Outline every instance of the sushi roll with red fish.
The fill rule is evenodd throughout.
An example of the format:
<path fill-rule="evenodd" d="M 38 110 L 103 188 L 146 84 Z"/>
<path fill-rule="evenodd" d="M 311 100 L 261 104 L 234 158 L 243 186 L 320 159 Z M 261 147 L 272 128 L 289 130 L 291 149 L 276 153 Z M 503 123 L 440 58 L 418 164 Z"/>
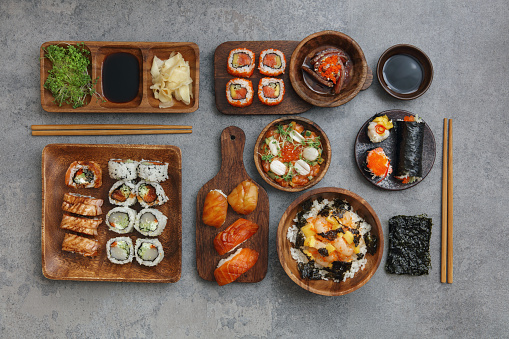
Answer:
<path fill-rule="evenodd" d="M 384 180 L 392 171 L 392 167 L 389 159 L 386 155 L 384 151 L 380 146 L 368 152 L 366 159 L 366 165 L 368 170 L 372 175 L 374 179 L 378 177 L 381 178 L 377 183 L 377 184 Z"/>
<path fill-rule="evenodd" d="M 284 54 L 280 50 L 274 49 L 267 49 L 262 51 L 260 55 L 259 62 L 259 66 L 258 68 L 261 74 L 269 76 L 275 76 L 283 74 L 285 70 L 286 66 L 286 60 Z"/>
<path fill-rule="evenodd" d="M 228 73 L 233 76 L 242 77 L 249 77 L 253 74 L 255 65 L 255 54 L 251 50 L 244 48 L 239 48 L 230 51 L 228 59 L 227 69 Z"/>
<path fill-rule="evenodd" d="M 74 161 L 69 167 L 65 175 L 65 182 L 67 186 L 74 188 L 98 188 L 102 186 L 102 171 L 100 165 L 93 161 Z"/>
<path fill-rule="evenodd" d="M 234 78 L 227 83 L 226 88 L 226 94 L 227 100 L 232 106 L 239 107 L 243 107 L 251 105 L 253 100 L 253 87 L 251 81 L 244 79 L 238 78 Z"/>
<path fill-rule="evenodd" d="M 220 261 L 217 267 L 214 272 L 214 276 L 219 286 L 222 286 L 230 283 L 236 280 L 243 274 L 253 267 L 256 263 L 260 254 L 256 251 L 248 248 L 240 248 L 233 254 L 227 258 Z"/>
<path fill-rule="evenodd" d="M 285 91 L 284 81 L 282 79 L 274 78 L 270 78 L 266 77 L 261 79 L 259 83 L 258 90 L 258 97 L 260 101 L 264 104 L 269 106 L 278 105 L 283 99 Z"/>

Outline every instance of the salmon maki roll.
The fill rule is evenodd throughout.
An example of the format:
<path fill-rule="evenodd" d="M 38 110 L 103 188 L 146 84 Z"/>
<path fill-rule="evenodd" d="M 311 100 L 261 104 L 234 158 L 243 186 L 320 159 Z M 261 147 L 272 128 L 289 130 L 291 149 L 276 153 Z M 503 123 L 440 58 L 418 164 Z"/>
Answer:
<path fill-rule="evenodd" d="M 262 78 L 259 83 L 258 90 L 258 97 L 261 102 L 266 105 L 271 106 L 277 105 L 282 102 L 284 96 L 285 90 L 284 82 L 282 79 L 274 78 Z"/>
<path fill-rule="evenodd" d="M 65 175 L 65 182 L 67 186 L 75 188 L 98 188 L 102 186 L 102 171 L 100 165 L 93 161 L 73 161 L 70 165 Z"/>
<path fill-rule="evenodd" d="M 392 166 L 390 165 L 390 161 L 381 147 L 378 147 L 368 152 L 366 159 L 366 165 L 368 170 L 372 175 L 374 179 L 378 177 L 382 179 L 376 182 L 379 183 L 385 179 L 388 175 L 392 173 Z"/>
<path fill-rule="evenodd" d="M 227 228 L 223 231 L 217 234 L 214 240 L 214 246 L 219 255 L 223 255 L 231 251 L 240 245 L 254 235 L 258 230 L 259 226 L 255 223 L 246 219 L 240 218 Z"/>
<path fill-rule="evenodd" d="M 255 54 L 251 50 L 244 48 L 239 48 L 230 51 L 228 59 L 227 69 L 228 73 L 233 76 L 240 77 L 249 77 L 253 74 L 255 66 Z"/>
<path fill-rule="evenodd" d="M 232 106 L 239 107 L 243 107 L 251 105 L 253 100 L 253 89 L 252 82 L 249 80 L 238 78 L 236 78 L 229 81 L 226 86 L 226 94 L 227 100 Z"/>
<path fill-rule="evenodd" d="M 219 286 L 222 286 L 230 283 L 234 281 L 254 266 L 258 260 L 259 254 L 257 251 L 247 248 L 243 248 L 237 250 L 234 254 L 227 258 L 220 261 L 217 267 L 214 272 L 214 276 Z"/>
<path fill-rule="evenodd" d="M 234 188 L 227 198 L 228 202 L 235 212 L 241 214 L 246 215 L 254 211 L 256 208 L 258 200 L 258 186 L 249 180 L 244 180 L 246 181 L 241 182 L 238 186 Z"/>
<path fill-rule="evenodd" d="M 258 68 L 261 74 L 269 76 L 275 76 L 283 74 L 285 70 L 286 66 L 286 60 L 284 54 L 280 50 L 274 49 L 266 49 L 260 53 L 259 62 L 259 66 Z"/>
<path fill-rule="evenodd" d="M 221 190 L 210 190 L 205 198 L 203 209 L 202 220 L 204 224 L 218 228 L 223 225 L 226 219 L 228 206 L 227 197 Z"/>

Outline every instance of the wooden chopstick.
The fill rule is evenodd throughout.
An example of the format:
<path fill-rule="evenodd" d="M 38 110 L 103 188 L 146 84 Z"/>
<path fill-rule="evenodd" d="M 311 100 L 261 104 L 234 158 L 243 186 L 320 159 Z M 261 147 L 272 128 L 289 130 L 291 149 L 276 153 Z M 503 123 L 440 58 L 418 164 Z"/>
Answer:
<path fill-rule="evenodd" d="M 447 239 L 447 255 L 448 253 L 447 263 L 448 269 L 447 280 L 448 284 L 453 282 L 453 142 L 452 123 L 452 119 L 449 119 L 448 152 L 448 176 L 447 174 L 448 182 L 447 193 L 448 197 L 447 202 L 447 208 L 448 206 L 447 214 L 448 218 L 447 223 L 448 230 Z"/>
<path fill-rule="evenodd" d="M 446 282 L 447 268 L 447 231 L 448 231 L 447 224 L 447 161 L 447 124 L 448 120 L 444 117 L 443 138 L 443 156 L 442 179 L 442 228 L 441 251 L 441 282 L 444 283 Z"/>
<path fill-rule="evenodd" d="M 32 136 L 73 136 L 94 135 L 98 136 L 103 135 L 132 135 L 155 134 L 185 134 L 192 133 L 192 130 L 177 130 L 165 129 L 153 130 L 149 129 L 137 130 L 122 130 L 118 129 L 114 130 L 110 130 L 104 129 L 106 130 L 36 130 L 32 131 Z"/>
<path fill-rule="evenodd" d="M 122 130 L 150 129 L 192 129 L 192 126 L 172 125 L 161 125 L 139 124 L 75 124 L 77 125 L 69 124 L 62 124 L 58 125 L 32 125 L 31 128 L 33 130 L 111 130 L 115 129 Z"/>

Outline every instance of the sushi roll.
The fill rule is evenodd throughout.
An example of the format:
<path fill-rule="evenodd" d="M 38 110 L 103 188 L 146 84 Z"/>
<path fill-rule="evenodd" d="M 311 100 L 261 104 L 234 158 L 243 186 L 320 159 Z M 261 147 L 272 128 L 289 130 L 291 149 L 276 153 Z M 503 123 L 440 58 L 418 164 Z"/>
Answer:
<path fill-rule="evenodd" d="M 227 69 L 228 73 L 233 76 L 240 77 L 249 77 L 253 74 L 255 66 L 255 54 L 251 50 L 244 48 L 239 48 L 230 51 L 228 59 Z"/>
<path fill-rule="evenodd" d="M 61 221 L 60 228 L 67 230 L 70 230 L 76 232 L 94 236 L 98 235 L 97 229 L 102 222 L 102 218 L 92 218 L 84 217 L 77 215 L 72 215 L 64 213 Z"/>
<path fill-rule="evenodd" d="M 208 192 L 207 196 L 205 198 L 202 216 L 202 220 L 204 224 L 218 228 L 222 226 L 226 219 L 228 206 L 227 197 L 221 190 L 216 189 Z"/>
<path fill-rule="evenodd" d="M 147 208 L 140 211 L 137 215 L 135 221 L 134 228 L 144 236 L 157 236 L 161 234 L 166 226 L 167 221 L 167 217 L 162 213 L 159 210 Z"/>
<path fill-rule="evenodd" d="M 389 159 L 386 155 L 384 151 L 381 147 L 379 147 L 369 151 L 366 158 L 366 164 L 368 172 L 371 174 L 373 179 L 380 178 L 376 183 L 378 184 L 386 178 L 392 171 L 392 167 Z"/>
<path fill-rule="evenodd" d="M 261 52 L 259 59 L 259 66 L 258 68 L 261 74 L 269 76 L 275 76 L 283 74 L 285 70 L 286 66 L 286 60 L 284 54 L 280 50 L 274 49 L 266 49 Z"/>
<path fill-rule="evenodd" d="M 97 216 L 102 214 L 102 210 L 103 200 L 95 197 L 82 195 L 75 193 L 65 193 L 63 198 L 62 209 L 63 211 L 75 214 L 92 217 Z"/>
<path fill-rule="evenodd" d="M 137 198 L 138 202 L 145 208 L 153 206 L 162 205 L 169 200 L 164 191 L 164 190 L 160 184 L 156 182 L 142 181 L 139 182 L 136 186 L 136 190 Z"/>
<path fill-rule="evenodd" d="M 282 79 L 274 78 L 269 78 L 265 77 L 267 78 L 263 78 L 259 81 L 258 92 L 258 98 L 263 104 L 271 106 L 278 105 L 283 99 L 285 91 L 284 81 Z"/>
<path fill-rule="evenodd" d="M 70 165 L 66 172 L 65 177 L 65 182 L 67 186 L 74 188 L 98 188 L 102 186 L 102 171 L 100 165 L 93 161 L 73 161 Z"/>
<path fill-rule="evenodd" d="M 110 261 L 115 264 L 120 264 L 120 265 L 132 262 L 134 255 L 134 249 L 132 241 L 129 237 L 117 237 L 109 239 L 106 245 L 106 250 L 107 256 Z"/>
<path fill-rule="evenodd" d="M 236 280 L 243 274 L 253 267 L 256 263 L 260 254 L 256 251 L 248 248 L 240 248 L 233 254 L 227 258 L 220 260 L 217 267 L 214 272 L 214 276 L 219 286 L 222 286 L 230 283 Z"/>
<path fill-rule="evenodd" d="M 160 182 L 165 181 L 168 177 L 168 163 L 160 162 L 161 161 L 142 160 L 139 164 L 137 172 L 138 172 L 138 177 L 142 179 L 147 181 Z"/>
<path fill-rule="evenodd" d="M 88 256 L 93 257 L 98 255 L 98 242 L 97 240 L 84 237 L 73 234 L 67 233 L 64 235 L 64 239 L 62 243 L 62 250 L 64 251 L 76 253 L 80 254 L 84 256 Z"/>
<path fill-rule="evenodd" d="M 106 223 L 110 230 L 117 233 L 121 234 L 125 234 L 130 232 L 133 230 L 136 217 L 136 211 L 128 207 L 115 207 L 108 212 L 106 218 Z"/>
<path fill-rule="evenodd" d="M 252 82 L 249 80 L 238 78 L 234 78 L 229 81 L 226 86 L 226 94 L 227 100 L 232 106 L 239 107 L 243 107 L 251 105 L 253 100 L 253 89 Z"/>
<path fill-rule="evenodd" d="M 130 159 L 122 160 L 124 159 L 110 159 L 108 162 L 108 168 L 109 174 L 112 179 L 121 180 L 133 180 L 137 178 L 137 172 L 138 162 Z"/>
<path fill-rule="evenodd" d="M 398 161 L 395 178 L 402 181 L 403 184 L 413 183 L 414 182 L 422 179 L 422 159 L 425 124 L 422 119 L 417 116 L 408 116 L 402 121 L 397 121 Z"/>
<path fill-rule="evenodd" d="M 376 143 L 382 142 L 388 138 L 390 134 L 389 130 L 393 128 L 393 124 L 391 119 L 390 121 L 386 114 L 382 116 L 379 116 L 373 119 L 368 125 L 368 130 L 367 134 L 371 142 Z"/>
<path fill-rule="evenodd" d="M 137 238 L 135 246 L 135 256 L 137 261 L 140 265 L 151 266 L 155 266 L 163 260 L 164 256 L 164 251 L 162 246 L 160 242 L 156 239 L 143 239 Z"/>
<path fill-rule="evenodd" d="M 250 238 L 258 231 L 259 226 L 255 223 L 251 221 L 241 218 L 240 218 L 223 231 L 217 234 L 214 240 L 214 246 L 219 255 L 223 255 L 233 250 Z"/>
<path fill-rule="evenodd" d="M 257 205 L 258 199 L 258 186 L 249 180 L 245 180 L 235 187 L 232 191 L 227 197 L 227 201 L 235 212 L 245 215 L 249 214 L 255 210 Z"/>
<path fill-rule="evenodd" d="M 136 193 L 136 188 L 134 184 L 128 181 L 124 180 L 119 180 L 112 186 L 109 192 L 109 202 L 114 205 L 123 206 L 131 206 L 135 204 L 137 200 Z"/>

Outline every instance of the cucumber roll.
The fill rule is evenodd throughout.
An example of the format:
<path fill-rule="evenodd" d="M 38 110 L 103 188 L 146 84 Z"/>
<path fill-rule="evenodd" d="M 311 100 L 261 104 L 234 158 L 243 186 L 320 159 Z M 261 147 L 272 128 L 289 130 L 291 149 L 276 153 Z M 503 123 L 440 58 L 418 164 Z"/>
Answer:
<path fill-rule="evenodd" d="M 129 237 L 118 237 L 109 239 L 106 245 L 106 250 L 107 256 L 110 261 L 115 264 L 124 264 L 132 262 L 134 255 L 134 249 L 132 241 Z"/>
<path fill-rule="evenodd" d="M 157 236 L 161 234 L 166 226 L 167 221 L 167 217 L 162 213 L 159 210 L 148 208 L 142 210 L 137 214 L 134 226 L 134 228 L 144 236 Z"/>
<path fill-rule="evenodd" d="M 163 248 L 160 242 L 156 239 L 142 239 L 138 238 L 136 241 L 135 250 L 135 256 L 137 261 L 140 265 L 151 266 L 155 266 L 162 261 L 164 257 L 164 253 Z"/>
<path fill-rule="evenodd" d="M 414 182 L 422 179 L 422 159 L 425 124 L 422 119 L 417 116 L 412 116 L 408 117 L 405 117 L 403 121 L 397 121 L 397 128 L 398 159 L 397 168 L 395 177 L 400 180 L 405 184 Z"/>
<path fill-rule="evenodd" d="M 116 207 L 109 211 L 106 217 L 106 223 L 110 230 L 117 233 L 122 234 L 128 233 L 133 230 L 136 217 L 136 211 L 128 207 Z"/>
<path fill-rule="evenodd" d="M 145 208 L 153 206 L 161 205 L 168 201 L 168 198 L 165 193 L 164 190 L 160 184 L 156 182 L 143 181 L 139 182 L 136 186 L 136 191 L 138 202 Z"/>
<path fill-rule="evenodd" d="M 135 185 L 128 181 L 123 180 L 119 180 L 112 186 L 109 192 L 109 202 L 114 205 L 123 206 L 131 206 L 135 204 L 137 200 L 136 193 L 136 189 Z"/>
<path fill-rule="evenodd" d="M 109 174 L 112 179 L 121 180 L 132 180 L 136 179 L 137 175 L 138 162 L 130 159 L 110 159 L 108 162 L 108 166 Z"/>

